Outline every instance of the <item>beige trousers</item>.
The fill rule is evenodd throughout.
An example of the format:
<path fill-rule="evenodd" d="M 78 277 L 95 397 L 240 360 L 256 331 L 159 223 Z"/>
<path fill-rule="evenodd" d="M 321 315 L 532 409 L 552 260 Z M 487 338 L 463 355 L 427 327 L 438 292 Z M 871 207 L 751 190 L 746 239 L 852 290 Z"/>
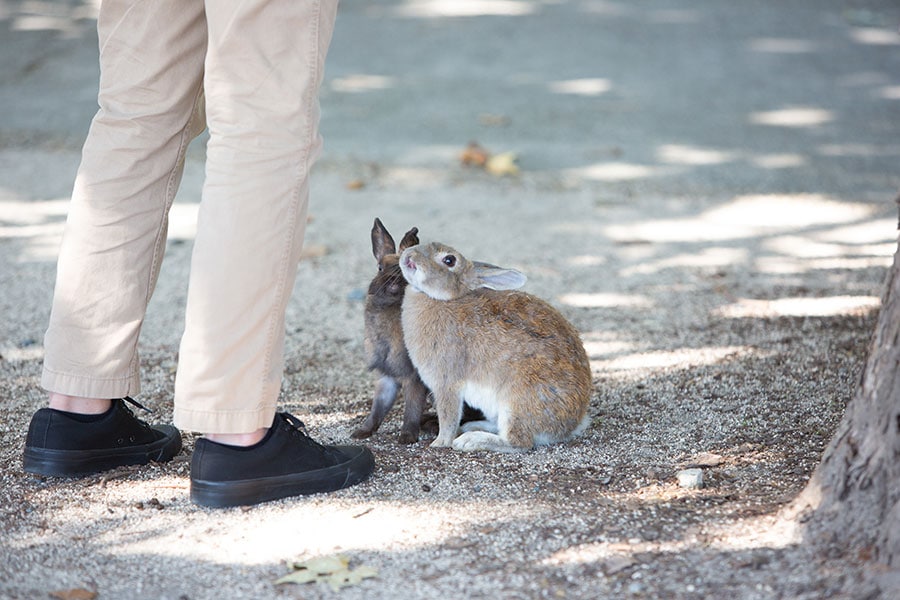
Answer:
<path fill-rule="evenodd" d="M 115 398 L 139 393 L 138 337 L 159 271 L 166 240 L 167 214 L 180 181 L 187 144 L 208 125 L 210 138 L 175 389 L 175 426 L 207 433 L 245 433 L 272 424 L 283 373 L 284 318 L 300 255 L 307 213 L 309 169 L 320 151 L 318 93 L 337 8 L 337 0 L 103 0 L 99 13 L 100 73 L 99 107 L 85 142 L 60 253 L 56 286 L 46 340 L 42 386 L 50 391 L 82 397 Z"/>

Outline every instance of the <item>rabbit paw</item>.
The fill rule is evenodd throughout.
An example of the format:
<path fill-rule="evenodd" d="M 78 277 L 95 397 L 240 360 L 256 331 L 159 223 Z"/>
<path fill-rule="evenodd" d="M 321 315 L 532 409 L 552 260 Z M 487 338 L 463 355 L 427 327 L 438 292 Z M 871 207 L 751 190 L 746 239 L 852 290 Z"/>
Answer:
<path fill-rule="evenodd" d="M 361 427 L 351 433 L 351 437 L 354 439 L 363 439 L 371 437 L 375 431 L 373 429 Z"/>
<path fill-rule="evenodd" d="M 456 438 L 453 442 L 452 447 L 456 450 L 466 452 L 484 450 L 499 452 L 516 452 L 521 450 L 513 447 L 497 434 L 484 431 L 469 431 Z"/>
<path fill-rule="evenodd" d="M 436 414 L 432 413 L 427 413 L 422 416 L 420 423 L 420 429 L 422 433 L 428 436 L 437 436 L 439 432 L 439 422 Z"/>
<path fill-rule="evenodd" d="M 437 437 L 430 445 L 430 447 L 435 448 L 448 448 L 453 446 L 453 440 L 444 440 L 440 437 Z"/>
<path fill-rule="evenodd" d="M 479 420 L 477 421 L 470 421 L 463 424 L 460 428 L 462 432 L 470 432 L 475 431 L 486 432 L 494 434 L 497 434 L 499 430 L 496 423 L 488 420 Z"/>
<path fill-rule="evenodd" d="M 403 444 L 412 444 L 417 442 L 419 438 L 418 434 L 412 431 L 402 430 L 398 437 L 398 443 Z"/>

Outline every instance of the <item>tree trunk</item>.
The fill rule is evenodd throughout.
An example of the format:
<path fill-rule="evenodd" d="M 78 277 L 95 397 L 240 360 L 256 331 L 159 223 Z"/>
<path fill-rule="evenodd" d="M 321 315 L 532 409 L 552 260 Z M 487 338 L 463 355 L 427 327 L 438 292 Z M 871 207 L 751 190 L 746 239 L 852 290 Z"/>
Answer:
<path fill-rule="evenodd" d="M 808 531 L 817 537 L 824 533 L 858 556 L 874 559 L 894 569 L 900 568 L 900 247 L 889 274 L 875 331 L 870 344 L 868 357 L 858 387 L 837 431 L 807 487 L 794 506 L 800 509 L 812 510 Z"/>

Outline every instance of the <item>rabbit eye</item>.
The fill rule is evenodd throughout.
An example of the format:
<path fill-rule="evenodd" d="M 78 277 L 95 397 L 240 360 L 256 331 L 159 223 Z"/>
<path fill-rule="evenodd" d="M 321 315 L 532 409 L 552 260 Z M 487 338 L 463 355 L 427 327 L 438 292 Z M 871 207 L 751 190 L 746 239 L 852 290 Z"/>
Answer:
<path fill-rule="evenodd" d="M 452 255 L 446 255 L 442 260 L 443 264 L 451 268 L 455 267 L 456 261 L 456 257 Z"/>

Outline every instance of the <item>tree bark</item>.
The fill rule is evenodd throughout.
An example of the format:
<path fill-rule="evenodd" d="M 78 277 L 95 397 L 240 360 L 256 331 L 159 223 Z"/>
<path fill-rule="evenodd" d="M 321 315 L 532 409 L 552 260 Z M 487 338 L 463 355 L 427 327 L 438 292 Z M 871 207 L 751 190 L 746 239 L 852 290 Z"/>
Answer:
<path fill-rule="evenodd" d="M 808 531 L 817 537 L 824 533 L 841 544 L 847 550 L 878 561 L 894 569 L 900 568 L 900 248 L 897 249 L 884 291 L 881 309 L 860 382 L 835 435 L 825 452 L 822 460 L 795 506 L 810 515 Z"/>

